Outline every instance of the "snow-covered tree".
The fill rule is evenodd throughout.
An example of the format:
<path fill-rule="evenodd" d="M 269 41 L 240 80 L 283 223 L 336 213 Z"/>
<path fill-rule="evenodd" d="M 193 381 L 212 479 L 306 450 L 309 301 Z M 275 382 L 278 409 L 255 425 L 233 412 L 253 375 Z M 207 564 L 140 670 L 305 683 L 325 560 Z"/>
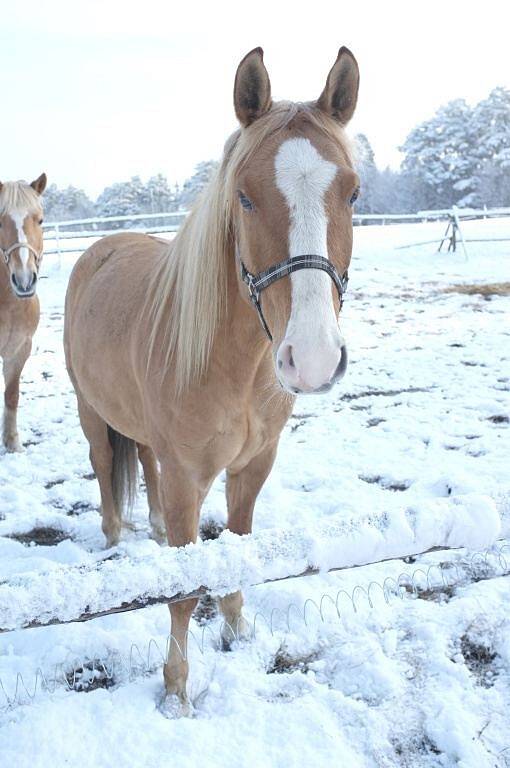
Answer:
<path fill-rule="evenodd" d="M 493 90 L 488 98 L 471 108 L 462 100 L 452 101 L 438 110 L 434 117 L 418 126 L 410 133 L 401 149 L 405 154 L 401 170 L 418 182 L 419 208 L 437 208 L 450 207 L 453 203 L 462 206 L 503 205 L 508 203 L 510 191 L 510 90 L 500 87 Z"/>
<path fill-rule="evenodd" d="M 144 187 L 143 198 L 142 202 L 143 212 L 153 213 L 173 211 L 177 205 L 176 192 L 175 188 L 171 189 L 166 177 L 162 174 L 158 174 L 149 178 Z"/>
<path fill-rule="evenodd" d="M 432 118 L 413 129 L 401 148 L 405 155 L 402 165 L 403 172 L 411 174 L 422 186 L 423 200 L 427 208 L 439 208 L 454 205 L 470 205 L 476 186 L 476 176 L 477 160 L 475 153 L 476 140 L 471 109 L 464 100 L 459 99 L 442 106 Z"/>
<path fill-rule="evenodd" d="M 90 217 L 94 215 L 94 204 L 89 198 L 83 190 L 70 186 L 64 189 L 59 189 L 55 184 L 51 184 L 45 191 L 43 200 L 44 202 L 44 213 L 46 221 L 50 222 L 54 222 L 72 219 L 77 219 Z"/>
<path fill-rule="evenodd" d="M 356 170 L 360 179 L 360 194 L 355 205 L 355 211 L 360 214 L 375 213 L 375 203 L 374 196 L 378 173 L 374 153 L 369 141 L 365 134 L 359 134 L 355 137 L 356 157 Z"/>
<path fill-rule="evenodd" d="M 218 162 L 213 160 L 200 162 L 196 167 L 193 175 L 184 182 L 179 199 L 179 206 L 186 209 L 190 207 L 204 188 L 209 182 L 218 168 Z"/>
<path fill-rule="evenodd" d="M 476 146 L 476 152 L 478 161 L 475 203 L 480 206 L 505 206 L 510 205 L 510 89 L 499 87 L 491 91 L 488 98 L 482 101 L 473 109 L 473 121 L 477 139 Z"/>
<path fill-rule="evenodd" d="M 128 181 L 115 183 L 110 186 L 105 188 L 96 201 L 96 211 L 98 216 L 117 216 L 142 213 L 147 200 L 144 191 L 144 186 L 139 176 L 134 176 Z"/>

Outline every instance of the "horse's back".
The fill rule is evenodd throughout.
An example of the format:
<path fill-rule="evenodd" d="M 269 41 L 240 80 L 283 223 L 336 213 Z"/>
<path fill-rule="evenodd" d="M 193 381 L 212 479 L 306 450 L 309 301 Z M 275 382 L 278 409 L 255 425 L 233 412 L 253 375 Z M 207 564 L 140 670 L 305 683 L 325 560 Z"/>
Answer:
<path fill-rule="evenodd" d="M 87 283 L 97 276 L 101 270 L 101 280 L 110 278 L 112 270 L 117 271 L 122 267 L 122 272 L 116 274 L 116 281 L 121 280 L 130 281 L 134 273 L 144 267 L 148 261 L 151 271 L 156 266 L 154 262 L 162 259 L 170 246 L 167 241 L 152 236 L 139 233 L 117 233 L 105 237 L 90 246 L 78 259 L 71 273 L 66 296 L 66 310 L 71 307 L 74 297 L 86 289 Z"/>

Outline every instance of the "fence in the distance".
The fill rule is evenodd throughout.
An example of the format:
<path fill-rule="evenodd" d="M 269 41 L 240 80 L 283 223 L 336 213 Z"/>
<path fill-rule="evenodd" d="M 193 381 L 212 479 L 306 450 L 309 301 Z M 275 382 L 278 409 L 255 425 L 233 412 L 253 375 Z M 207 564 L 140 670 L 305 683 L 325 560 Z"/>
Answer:
<path fill-rule="evenodd" d="M 47 240 L 54 241 L 54 245 L 44 250 L 46 254 L 74 253 L 80 250 L 81 246 L 67 244 L 74 240 L 98 238 L 121 231 L 131 231 L 148 234 L 176 233 L 189 211 L 164 212 L 90 218 L 43 223 L 44 235 Z M 510 208 L 485 209 L 461 209 L 454 207 L 451 209 L 424 211 L 411 214 L 353 214 L 353 222 L 354 226 L 379 225 L 399 223 L 447 222 L 447 228 L 442 238 L 417 242 L 399 248 L 414 247 L 437 243 L 439 251 L 448 242 L 448 251 L 455 251 L 460 241 L 467 256 L 465 243 L 476 242 L 510 241 L 510 237 L 464 238 L 460 223 L 470 220 L 510 217 Z"/>

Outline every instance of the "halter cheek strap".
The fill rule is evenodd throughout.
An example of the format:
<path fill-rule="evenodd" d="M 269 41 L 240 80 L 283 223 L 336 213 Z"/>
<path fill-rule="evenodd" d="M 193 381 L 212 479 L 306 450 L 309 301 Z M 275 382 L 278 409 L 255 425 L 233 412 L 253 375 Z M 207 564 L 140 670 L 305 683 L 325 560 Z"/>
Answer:
<path fill-rule="evenodd" d="M 244 263 L 240 259 L 241 273 L 241 278 L 248 288 L 251 301 L 256 309 L 263 328 L 270 341 L 273 341 L 272 336 L 263 314 L 260 299 L 261 292 L 271 284 L 293 272 L 303 269 L 318 269 L 326 272 L 333 281 L 338 292 L 341 309 L 343 302 L 343 298 L 348 282 L 348 274 L 347 270 L 340 276 L 335 268 L 328 259 L 319 255 L 307 254 L 292 257 L 278 263 L 256 275 L 249 272 Z"/>
<path fill-rule="evenodd" d="M 42 252 L 39 252 L 32 246 L 27 242 L 22 243 L 16 242 L 10 246 L 6 249 L 0 248 L 0 254 L 2 254 L 7 265 L 9 263 L 10 257 L 13 251 L 17 249 L 26 248 L 33 253 L 35 257 L 37 265 L 38 265 L 42 257 Z"/>

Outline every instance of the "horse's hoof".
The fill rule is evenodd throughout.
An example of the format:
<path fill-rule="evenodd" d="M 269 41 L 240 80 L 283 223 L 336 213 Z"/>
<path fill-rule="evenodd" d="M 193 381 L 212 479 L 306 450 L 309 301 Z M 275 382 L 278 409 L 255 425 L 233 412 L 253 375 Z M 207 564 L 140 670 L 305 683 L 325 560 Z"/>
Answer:
<path fill-rule="evenodd" d="M 166 529 L 162 529 L 156 526 L 151 526 L 151 538 L 159 544 L 164 545 L 168 543 Z"/>
<path fill-rule="evenodd" d="M 109 549 L 115 547 L 119 544 L 120 540 L 120 531 L 119 533 L 105 534 L 106 541 L 105 544 L 105 549 Z"/>
<path fill-rule="evenodd" d="M 8 453 L 20 453 L 24 451 L 23 447 L 20 442 L 17 436 L 14 438 L 9 438 L 5 440 L 4 444 L 5 448 Z"/>
<path fill-rule="evenodd" d="M 165 692 L 158 706 L 158 708 L 162 715 L 168 719 L 177 719 L 183 717 L 191 717 L 193 714 L 193 708 L 186 695 L 180 696 L 174 693 L 170 694 Z"/>
<path fill-rule="evenodd" d="M 168 543 L 167 533 L 164 521 L 161 514 L 151 509 L 149 515 L 149 520 L 151 528 L 151 538 L 161 545 Z"/>
<path fill-rule="evenodd" d="M 231 650 L 234 642 L 250 640 L 252 635 L 250 626 L 244 617 L 241 615 L 236 623 L 232 626 L 226 622 L 223 622 L 221 630 L 221 650 L 227 652 Z"/>

